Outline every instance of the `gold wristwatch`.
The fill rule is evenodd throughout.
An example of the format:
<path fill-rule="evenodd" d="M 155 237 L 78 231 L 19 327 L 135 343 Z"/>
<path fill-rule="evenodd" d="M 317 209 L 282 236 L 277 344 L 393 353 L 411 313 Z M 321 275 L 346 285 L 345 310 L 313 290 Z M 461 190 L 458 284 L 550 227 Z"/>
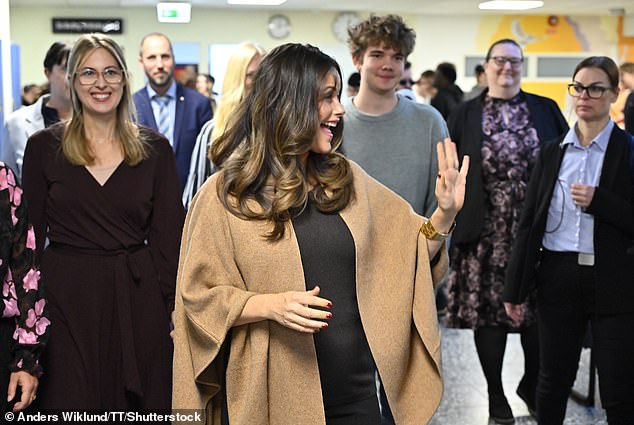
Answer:
<path fill-rule="evenodd" d="M 426 238 L 430 240 L 441 241 L 445 239 L 449 236 L 456 226 L 456 222 L 454 221 L 451 226 L 447 233 L 442 233 L 438 231 L 433 225 L 430 218 L 423 223 L 420 230 Z"/>

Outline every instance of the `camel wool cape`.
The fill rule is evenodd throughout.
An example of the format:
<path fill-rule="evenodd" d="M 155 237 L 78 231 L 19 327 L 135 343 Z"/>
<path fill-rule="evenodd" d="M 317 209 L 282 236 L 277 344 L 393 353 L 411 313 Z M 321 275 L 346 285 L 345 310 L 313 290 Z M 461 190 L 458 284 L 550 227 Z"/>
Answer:
<path fill-rule="evenodd" d="M 300 333 L 269 320 L 233 327 L 249 298 L 255 294 L 306 290 L 299 248 L 291 223 L 287 225 L 283 239 L 272 243 L 263 237 L 272 227 L 265 221 L 239 219 L 224 208 L 216 189 L 217 175 L 213 175 L 201 188 L 188 212 L 183 234 L 177 283 L 175 312 L 173 410 L 201 409 L 206 424 L 220 424 L 222 385 L 226 387 L 230 425 L 325 425 L 325 419 L 319 372 L 312 334 Z M 414 213 L 410 205 L 351 162 L 355 198 L 340 214 L 353 236 L 356 253 L 356 275 L 358 306 L 363 327 L 397 425 L 426 424 L 435 412 L 442 396 L 440 337 L 436 314 L 433 285 L 441 279 L 446 271 L 448 262 L 444 244 L 431 267 L 425 237 L 419 231 L 424 219 Z M 230 330 L 232 334 L 229 344 L 227 337 Z"/>

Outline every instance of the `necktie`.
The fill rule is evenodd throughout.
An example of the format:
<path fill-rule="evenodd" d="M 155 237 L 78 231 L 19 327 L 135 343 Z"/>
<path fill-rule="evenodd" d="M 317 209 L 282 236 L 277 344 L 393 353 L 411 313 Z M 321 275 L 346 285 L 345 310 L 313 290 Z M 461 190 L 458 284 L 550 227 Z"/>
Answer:
<path fill-rule="evenodd" d="M 160 96 L 156 95 L 155 99 L 159 105 L 159 115 L 157 124 L 159 132 L 169 139 L 170 122 L 169 109 L 168 111 L 169 96 Z"/>

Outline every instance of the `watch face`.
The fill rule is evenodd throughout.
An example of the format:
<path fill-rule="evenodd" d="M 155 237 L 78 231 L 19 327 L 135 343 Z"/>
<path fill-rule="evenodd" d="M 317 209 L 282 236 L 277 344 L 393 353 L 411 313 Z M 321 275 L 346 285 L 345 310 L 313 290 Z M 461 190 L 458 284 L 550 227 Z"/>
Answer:
<path fill-rule="evenodd" d="M 290 31 L 290 22 L 288 18 L 284 15 L 274 15 L 269 18 L 267 29 L 270 36 L 277 39 L 283 38 L 289 35 Z"/>
<path fill-rule="evenodd" d="M 356 13 L 350 12 L 344 12 L 337 15 L 334 20 L 332 26 L 333 33 L 338 40 L 344 43 L 348 42 L 348 29 L 353 26 L 359 23 L 360 19 Z"/>

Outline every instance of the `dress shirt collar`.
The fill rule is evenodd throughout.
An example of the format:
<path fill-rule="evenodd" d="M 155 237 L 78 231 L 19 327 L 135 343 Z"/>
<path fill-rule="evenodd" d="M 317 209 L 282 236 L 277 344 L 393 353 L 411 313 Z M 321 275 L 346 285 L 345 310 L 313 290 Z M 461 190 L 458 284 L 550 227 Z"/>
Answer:
<path fill-rule="evenodd" d="M 170 86 L 165 94 L 165 96 L 169 97 L 171 101 L 171 99 L 175 99 L 176 97 L 176 82 L 172 79 L 171 85 Z M 149 98 L 152 99 L 157 95 L 156 91 L 152 88 L 150 84 L 147 84 L 146 87 L 148 94 Z"/>
<path fill-rule="evenodd" d="M 614 126 L 614 122 L 610 119 L 604 128 L 591 142 L 588 146 L 596 145 L 602 152 L 605 152 Z M 564 147 L 566 145 L 571 144 L 577 148 L 584 149 L 576 133 L 577 123 L 571 128 L 569 130 L 561 143 L 561 147 Z"/>

